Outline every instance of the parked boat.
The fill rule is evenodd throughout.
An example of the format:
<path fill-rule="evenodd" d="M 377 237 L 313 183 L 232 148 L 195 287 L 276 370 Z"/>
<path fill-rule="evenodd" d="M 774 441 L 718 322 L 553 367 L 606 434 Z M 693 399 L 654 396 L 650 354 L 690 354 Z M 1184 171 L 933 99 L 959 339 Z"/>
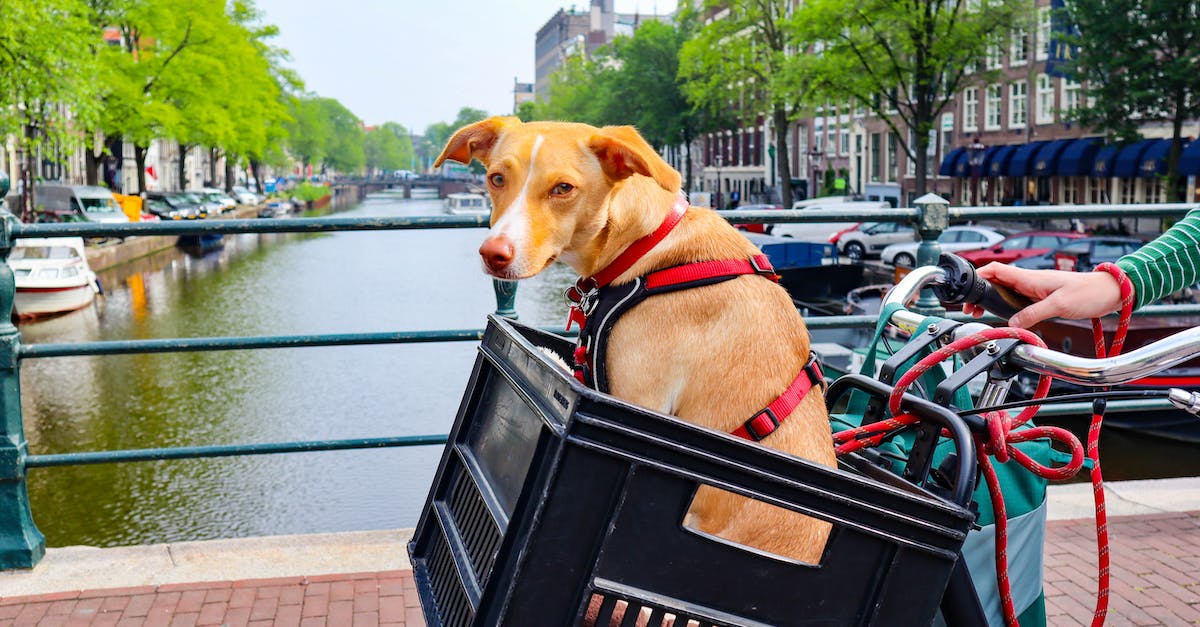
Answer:
<path fill-rule="evenodd" d="M 840 299 L 850 290 L 862 284 L 864 268 L 862 264 L 851 263 L 848 259 L 840 258 L 834 244 L 799 241 L 792 238 L 746 233 L 746 237 L 766 254 L 775 270 L 781 277 L 780 282 L 795 299 L 833 296 Z"/>
<path fill-rule="evenodd" d="M 53 315 L 79 309 L 90 305 L 100 289 L 98 281 L 87 262 L 82 238 L 76 237 L 60 238 L 23 238 L 15 241 L 8 262 L 14 274 L 16 290 L 13 313 L 19 318 L 30 318 Z"/>
<path fill-rule="evenodd" d="M 1105 428 L 1121 429 L 1164 438 L 1195 443 L 1200 441 L 1200 420 L 1184 411 L 1172 408 L 1154 411 L 1146 410 L 1122 412 L 1108 411 L 1105 416 L 1104 423 Z M 1036 325 L 1035 329 L 1043 338 L 1049 348 L 1086 356 L 1092 356 L 1093 338 L 1091 322 L 1087 320 L 1053 320 Z M 1132 317 L 1123 351 L 1127 352 L 1186 329 L 1200 325 L 1200 316 L 1166 316 L 1162 317 Z M 1200 359 L 1193 359 L 1182 363 L 1157 375 L 1129 382 L 1120 386 L 1120 390 L 1146 390 L 1161 391 L 1164 398 L 1167 390 L 1174 387 L 1194 391 L 1200 388 Z M 1054 380 L 1051 395 L 1091 391 L 1091 389 L 1057 380 Z M 1106 344 L 1110 346 L 1117 320 L 1110 316 L 1102 320 Z M 1017 391 L 1026 395 L 1032 392 L 1033 380 L 1024 380 Z M 1043 417 L 1039 422 L 1054 424 L 1057 420 Z"/>
<path fill-rule="evenodd" d="M 447 195 L 445 204 L 447 212 L 454 215 L 488 215 L 491 211 L 490 199 L 486 195 L 477 193 L 452 193 Z"/>

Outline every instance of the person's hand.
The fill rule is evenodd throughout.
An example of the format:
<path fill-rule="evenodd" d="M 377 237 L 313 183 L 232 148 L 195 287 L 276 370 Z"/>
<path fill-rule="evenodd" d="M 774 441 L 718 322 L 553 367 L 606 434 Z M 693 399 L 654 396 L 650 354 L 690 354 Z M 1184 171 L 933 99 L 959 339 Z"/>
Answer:
<path fill-rule="evenodd" d="M 1017 313 L 1009 321 L 1009 325 L 1020 328 L 1029 328 L 1041 321 L 1054 317 L 1073 319 L 1085 319 L 1102 316 L 1118 310 L 1121 304 L 1120 289 L 1116 279 L 1106 272 L 1072 272 L 1053 270 L 1031 270 L 994 262 L 979 269 L 978 275 L 994 284 L 1007 287 L 1031 298 L 1035 302 Z M 962 308 L 965 313 L 978 317 L 983 316 L 984 310 L 976 305 L 967 304 Z"/>

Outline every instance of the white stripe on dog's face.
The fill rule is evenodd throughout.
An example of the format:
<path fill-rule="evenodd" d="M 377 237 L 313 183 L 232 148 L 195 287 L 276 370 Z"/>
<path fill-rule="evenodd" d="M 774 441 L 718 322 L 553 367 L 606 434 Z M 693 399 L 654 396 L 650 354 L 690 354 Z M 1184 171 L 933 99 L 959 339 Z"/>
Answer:
<path fill-rule="evenodd" d="M 532 244 L 531 219 L 528 209 L 528 197 L 530 185 L 535 175 L 534 169 L 539 150 L 545 138 L 539 134 L 534 140 L 523 185 L 517 197 L 506 209 L 501 217 L 489 230 L 488 237 L 503 235 L 514 245 L 514 260 L 509 272 L 522 276 L 528 269 L 524 267 L 528 260 L 527 253 Z"/>

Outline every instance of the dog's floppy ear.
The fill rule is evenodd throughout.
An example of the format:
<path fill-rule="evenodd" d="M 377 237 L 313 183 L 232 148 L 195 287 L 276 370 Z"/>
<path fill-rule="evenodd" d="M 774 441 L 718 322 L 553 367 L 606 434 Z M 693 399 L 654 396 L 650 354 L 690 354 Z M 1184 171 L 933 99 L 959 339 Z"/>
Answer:
<path fill-rule="evenodd" d="M 439 157 L 435 160 L 433 167 L 438 167 L 447 159 L 465 164 L 469 164 L 474 157 L 486 164 L 485 158 L 503 130 L 512 125 L 521 123 L 519 118 L 496 116 L 460 128 L 449 140 Z"/>
<path fill-rule="evenodd" d="M 664 189 L 674 192 L 681 188 L 681 176 L 677 171 L 670 167 L 632 126 L 610 126 L 602 128 L 588 139 L 589 148 L 594 152 L 607 176 L 614 180 L 621 180 L 635 173 L 653 178 Z"/>

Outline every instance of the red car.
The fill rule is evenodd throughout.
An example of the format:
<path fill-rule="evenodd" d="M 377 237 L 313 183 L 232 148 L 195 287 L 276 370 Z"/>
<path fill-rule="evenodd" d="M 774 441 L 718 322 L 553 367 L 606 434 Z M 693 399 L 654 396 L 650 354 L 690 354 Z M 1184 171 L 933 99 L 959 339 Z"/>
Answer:
<path fill-rule="evenodd" d="M 1057 231 L 1029 231 L 1012 235 L 990 247 L 980 250 L 958 253 L 962 257 L 978 267 L 994 261 L 1005 263 L 1010 263 L 1018 259 L 1046 254 L 1065 245 L 1071 240 L 1086 237 L 1084 233 Z"/>

